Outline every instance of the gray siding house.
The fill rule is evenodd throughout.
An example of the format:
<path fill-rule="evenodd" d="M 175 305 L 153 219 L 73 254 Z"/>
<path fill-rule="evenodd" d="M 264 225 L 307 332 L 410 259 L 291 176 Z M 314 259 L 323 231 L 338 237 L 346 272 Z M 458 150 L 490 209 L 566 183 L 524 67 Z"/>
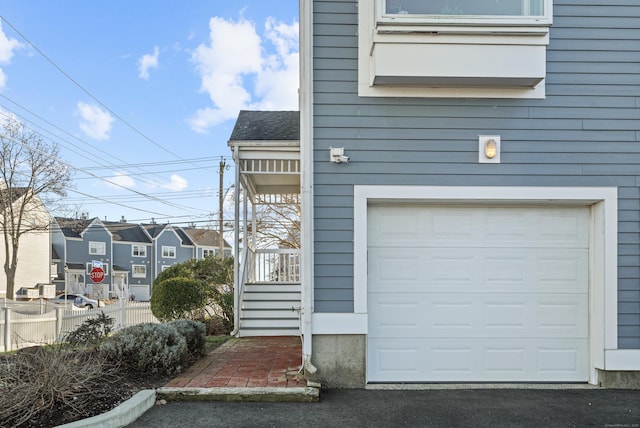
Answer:
<path fill-rule="evenodd" d="M 640 4 L 634 1 L 578 2 L 567 0 L 482 1 L 346 0 L 301 1 L 300 182 L 302 225 L 300 321 L 306 369 L 331 386 L 356 387 L 383 382 L 581 382 L 604 386 L 640 384 L 640 105 Z M 242 155 L 242 143 L 229 142 L 237 154 Z"/>
<path fill-rule="evenodd" d="M 170 266 L 195 258 L 202 258 L 210 254 L 205 251 L 209 242 L 218 237 L 217 232 L 205 229 L 191 228 L 187 230 L 197 238 L 192 240 L 186 231 L 177 226 L 152 224 L 143 225 L 120 222 L 101 221 L 97 218 L 91 219 L 83 219 L 55 218 L 51 228 L 52 257 L 57 270 L 54 281 L 58 292 L 81 293 L 98 299 L 122 298 L 146 301 L 151 297 L 153 281 L 162 270 Z M 95 262 L 100 262 L 105 273 L 103 282 L 97 283 L 90 278 L 91 269 Z M 230 248 L 229 244 L 225 241 L 225 248 Z"/>

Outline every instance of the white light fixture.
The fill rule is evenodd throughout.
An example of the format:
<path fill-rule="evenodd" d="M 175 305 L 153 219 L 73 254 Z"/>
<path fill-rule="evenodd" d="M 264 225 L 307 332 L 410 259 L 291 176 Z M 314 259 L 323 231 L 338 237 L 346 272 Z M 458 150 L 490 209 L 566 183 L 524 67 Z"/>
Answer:
<path fill-rule="evenodd" d="M 500 163 L 500 156 L 501 140 L 499 135 L 480 135 L 479 137 L 478 154 L 480 163 Z"/>
<path fill-rule="evenodd" d="M 348 163 L 349 161 L 349 157 L 344 155 L 344 148 L 336 148 L 330 147 L 330 162 L 337 163 Z"/>

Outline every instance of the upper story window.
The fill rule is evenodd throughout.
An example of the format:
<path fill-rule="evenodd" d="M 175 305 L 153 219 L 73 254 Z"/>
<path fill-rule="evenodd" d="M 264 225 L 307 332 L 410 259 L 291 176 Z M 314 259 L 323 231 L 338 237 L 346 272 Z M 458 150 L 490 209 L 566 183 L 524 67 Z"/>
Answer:
<path fill-rule="evenodd" d="M 478 24 L 483 22 L 489 24 L 507 23 L 512 24 L 550 24 L 550 18 L 547 14 L 547 0 L 394 0 L 378 0 L 379 5 L 378 24 L 419 24 L 423 23 L 440 24 Z"/>
<path fill-rule="evenodd" d="M 146 266 L 144 265 L 132 265 L 132 277 L 135 278 L 145 278 L 146 276 Z"/>
<path fill-rule="evenodd" d="M 142 245 L 132 245 L 132 256 L 135 257 L 146 257 L 147 252 L 146 251 L 146 246 Z"/>
<path fill-rule="evenodd" d="M 385 97 L 506 98 L 545 98 L 546 48 L 549 42 L 549 27 L 552 22 L 553 0 L 361 0 L 358 4 L 358 94 L 362 96 Z"/>
<path fill-rule="evenodd" d="M 104 242 L 90 241 L 89 244 L 89 254 L 94 255 L 105 255 L 106 253 L 106 243 Z"/>
<path fill-rule="evenodd" d="M 216 250 L 214 249 L 203 249 L 203 256 L 205 257 L 210 256 L 214 256 L 216 254 Z"/>
<path fill-rule="evenodd" d="M 167 258 L 176 258 L 176 247 L 172 246 L 162 246 L 162 257 Z"/>

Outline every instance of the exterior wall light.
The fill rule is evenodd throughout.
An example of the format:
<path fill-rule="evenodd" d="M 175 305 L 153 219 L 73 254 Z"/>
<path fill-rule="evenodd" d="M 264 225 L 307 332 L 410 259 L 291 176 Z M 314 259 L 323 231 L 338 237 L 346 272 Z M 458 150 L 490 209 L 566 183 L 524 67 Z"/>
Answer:
<path fill-rule="evenodd" d="M 479 151 L 478 149 L 479 161 L 481 163 L 500 163 L 500 135 L 487 135 L 489 136 L 480 135 L 479 138 Z"/>

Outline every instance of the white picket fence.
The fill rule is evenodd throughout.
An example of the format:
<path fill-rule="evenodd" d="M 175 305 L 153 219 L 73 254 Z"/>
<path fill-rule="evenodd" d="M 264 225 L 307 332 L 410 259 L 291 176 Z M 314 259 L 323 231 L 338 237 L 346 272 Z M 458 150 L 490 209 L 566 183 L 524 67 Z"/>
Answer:
<path fill-rule="evenodd" d="M 86 320 L 103 312 L 114 320 L 113 326 L 114 330 L 141 323 L 160 322 L 152 315 L 149 302 L 134 302 L 121 300 L 115 303 L 95 309 L 78 309 L 72 305 L 62 306 L 54 305 L 43 302 L 39 303 L 15 303 L 6 301 L 0 304 L 0 352 L 18 349 L 25 347 L 46 344 L 51 344 L 61 340 L 66 334 L 74 330 Z"/>

